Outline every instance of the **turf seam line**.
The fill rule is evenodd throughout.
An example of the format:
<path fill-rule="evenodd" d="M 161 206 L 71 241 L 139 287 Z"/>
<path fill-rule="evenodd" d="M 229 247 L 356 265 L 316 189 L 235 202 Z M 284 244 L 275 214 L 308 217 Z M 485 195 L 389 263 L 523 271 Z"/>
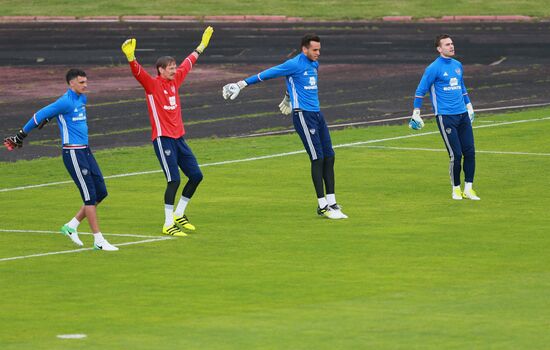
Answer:
<path fill-rule="evenodd" d="M 77 253 L 85 251 L 93 250 L 93 248 L 80 248 L 78 249 L 52 252 L 27 255 L 21 256 L 2 258 L 0 258 L 0 262 L 5 261 L 17 260 L 21 259 L 46 256 L 52 255 L 56 255 L 72 253 Z M 137 244 L 147 243 L 161 241 L 174 239 L 171 237 L 157 237 L 159 238 L 138 241 L 121 243 L 117 244 L 114 244 L 114 246 L 123 246 Z"/>
<path fill-rule="evenodd" d="M 397 150 L 418 151 L 446 152 L 448 152 L 443 148 L 439 149 L 431 148 L 424 148 L 404 147 L 384 146 L 360 145 L 359 145 L 353 147 L 361 147 L 379 149 Z M 546 156 L 550 156 L 550 153 L 541 153 L 525 152 L 503 151 L 496 151 L 476 150 L 475 153 L 491 154 L 514 155 L 523 155 Z"/>
<path fill-rule="evenodd" d="M 57 234 L 61 234 L 61 232 L 59 231 L 34 230 L 32 230 L 10 229 L 0 229 L 0 232 L 4 232 L 27 233 L 40 233 Z M 148 235 L 130 234 L 118 233 L 120 234 L 114 233 L 102 233 L 103 235 L 112 236 L 133 237 L 140 238 L 144 238 L 157 237 L 159 236 Z M 78 234 L 88 235 L 92 235 L 94 233 L 86 232 L 78 232 Z"/>
<path fill-rule="evenodd" d="M 365 121 L 336 124 L 328 125 L 328 128 L 340 128 L 344 127 L 364 125 L 369 124 L 376 124 L 386 122 L 397 121 L 402 120 L 406 120 L 412 118 L 409 116 L 405 116 L 403 117 L 398 117 Z M 507 106 L 486 108 L 476 109 L 475 112 L 485 112 L 515 109 L 531 108 L 542 107 L 550 105 L 550 101 L 546 103 L 541 103 L 522 105 Z M 286 134 L 294 132 L 294 129 L 285 129 L 287 130 L 282 130 L 259 133 L 250 134 L 246 135 L 236 136 L 233 138 L 243 138 L 263 136 L 270 136 L 282 134 Z M 432 112 L 427 114 L 422 114 L 421 117 L 431 117 L 435 116 Z"/>
<path fill-rule="evenodd" d="M 260 156 L 242 159 L 232 160 L 210 163 L 199 165 L 201 167 L 221 165 L 267 159 L 305 153 L 305 149 L 304 150 L 296 151 Z M 438 134 L 440 131 L 434 131 L 432 132 L 427 132 L 404 135 L 388 138 L 371 140 L 335 145 L 332 147 L 335 148 L 352 147 L 352 146 L 375 143 L 423 136 L 427 135 Z M 73 181 L 60 181 L 35 185 L 31 185 L 11 188 L 6 188 L 0 189 L 0 192 L 5 192 L 43 187 L 48 186 L 73 183 Z M 520 123 L 532 122 L 548 120 L 550 119 L 550 117 L 544 117 L 542 118 L 537 118 L 491 124 L 473 126 L 474 129 L 508 125 Z M 157 173 L 161 173 L 163 170 L 154 170 L 150 171 L 137 172 L 105 176 L 104 179 L 142 175 Z"/>

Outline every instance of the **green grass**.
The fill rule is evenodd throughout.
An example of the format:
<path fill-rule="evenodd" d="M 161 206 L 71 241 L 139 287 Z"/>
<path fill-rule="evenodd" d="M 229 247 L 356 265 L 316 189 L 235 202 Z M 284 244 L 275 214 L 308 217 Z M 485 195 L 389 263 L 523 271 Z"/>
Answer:
<path fill-rule="evenodd" d="M 91 2 L 81 2 L 75 5 L 74 1 L 62 0 L 36 1 L 28 1 L 0 0 L 0 7 L 3 15 L 51 15 L 55 16 L 66 15 L 76 16 L 121 15 L 193 15 L 197 16 L 214 15 L 278 15 L 295 16 L 316 19 L 371 19 L 391 15 L 409 15 L 419 18 L 424 17 L 450 15 L 516 15 L 516 14 L 545 17 L 550 15 L 550 9 L 545 1 L 511 0 L 440 1 L 442 0 L 428 2 L 419 0 L 403 1 L 385 1 L 353 0 L 336 1 L 332 0 L 305 0 L 301 1 L 287 0 L 277 0 L 261 1 L 255 0 L 233 1 L 214 1 L 186 2 L 171 0 L 161 0 L 153 2 L 139 1 L 130 2 L 99 0 Z"/>
<path fill-rule="evenodd" d="M 203 167 L 205 178 L 187 212 L 199 230 L 190 237 L 128 246 L 115 253 L 89 251 L 0 262 L 1 297 L 0 302 L 0 346 L 3 350 L 20 349 L 462 349 L 466 348 L 545 349 L 550 342 L 548 331 L 550 274 L 549 199 L 548 189 L 549 156 L 477 153 L 476 187 L 482 201 L 451 201 L 446 153 L 369 147 L 376 146 L 444 149 L 438 133 L 423 136 L 337 148 L 337 195 L 350 219 L 343 221 L 317 219 L 307 157 L 303 154 L 247 162 Z M 106 179 L 110 195 L 98 211 L 103 232 L 144 234 L 157 237 L 163 218 L 163 175 L 155 174 Z M 70 218 L 80 202 L 73 183 L 11 192 L 0 192 L 0 229 L 55 230 Z M 475 129 L 477 151 L 550 153 L 550 119 Z M 245 139 L 188 140 L 202 164 L 298 150 L 302 148 L 296 135 Z M 69 179 L 59 158 L 0 164 L 3 188 Z M 67 238 L 53 234 L 0 232 L 0 258 L 74 249 Z M 105 175 L 159 169 L 150 146 L 97 152 L 96 157 Z M 416 134 L 403 126 L 384 126 L 333 131 L 334 145 Z M 550 116 L 549 108 L 507 114 L 478 116 L 477 126 Z M 57 334 L 87 333 L 83 340 L 59 340 Z M 142 238 L 107 236 L 113 244 L 136 241 Z M 422 132 L 436 131 L 435 123 L 429 121 Z M 87 246 L 91 245 L 91 236 L 81 236 Z M 80 230 L 88 231 L 86 222 Z"/>

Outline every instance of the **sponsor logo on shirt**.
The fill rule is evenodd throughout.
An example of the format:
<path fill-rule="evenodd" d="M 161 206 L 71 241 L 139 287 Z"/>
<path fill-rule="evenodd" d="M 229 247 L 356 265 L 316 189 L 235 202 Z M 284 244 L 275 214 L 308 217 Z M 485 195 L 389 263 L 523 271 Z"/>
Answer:
<path fill-rule="evenodd" d="M 168 97 L 170 105 L 170 106 L 164 106 L 162 107 L 166 110 L 174 110 L 179 106 L 176 103 L 176 97 L 174 96 L 170 96 Z"/>
<path fill-rule="evenodd" d="M 461 90 L 461 86 L 458 84 L 458 80 L 456 77 L 452 77 L 449 81 L 449 86 L 447 87 L 443 87 L 443 91 Z"/>
<path fill-rule="evenodd" d="M 304 86 L 304 89 L 309 90 L 317 89 L 318 88 L 316 84 L 316 78 L 314 76 L 310 76 L 309 79 L 309 86 Z"/>

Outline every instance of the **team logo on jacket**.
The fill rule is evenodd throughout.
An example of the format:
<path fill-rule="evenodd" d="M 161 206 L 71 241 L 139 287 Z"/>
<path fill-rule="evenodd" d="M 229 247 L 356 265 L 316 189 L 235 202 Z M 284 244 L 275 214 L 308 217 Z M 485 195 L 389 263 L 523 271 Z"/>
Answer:
<path fill-rule="evenodd" d="M 316 130 L 314 129 L 309 129 L 309 132 L 313 135 L 314 135 Z"/>
<path fill-rule="evenodd" d="M 81 171 L 84 176 L 88 175 L 89 172 L 88 169 L 84 168 L 82 168 Z"/>
<path fill-rule="evenodd" d="M 171 150 L 169 149 L 165 149 L 164 152 L 166 156 L 170 156 L 171 154 Z"/>
<path fill-rule="evenodd" d="M 445 130 L 447 134 L 451 134 L 452 130 L 451 128 L 446 128 Z"/>
<path fill-rule="evenodd" d="M 171 86 L 171 89 L 172 93 L 175 93 L 175 87 L 173 86 Z"/>
<path fill-rule="evenodd" d="M 457 75 L 461 75 L 461 70 L 458 68 L 456 68 L 455 71 Z"/>

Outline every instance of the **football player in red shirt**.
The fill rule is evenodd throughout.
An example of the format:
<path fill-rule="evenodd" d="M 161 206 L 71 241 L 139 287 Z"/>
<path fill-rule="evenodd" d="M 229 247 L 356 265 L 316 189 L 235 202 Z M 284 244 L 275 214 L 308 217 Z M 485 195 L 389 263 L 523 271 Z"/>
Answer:
<path fill-rule="evenodd" d="M 201 42 L 193 52 L 185 58 L 181 64 L 177 67 L 175 58 L 168 56 L 161 57 L 156 61 L 157 77 L 150 76 L 135 59 L 136 38 L 128 39 L 122 45 L 122 50 L 128 59 L 133 75 L 145 90 L 146 98 L 152 130 L 152 140 L 155 151 L 167 180 L 167 186 L 164 197 L 165 207 L 165 222 L 162 230 L 163 234 L 175 236 L 187 236 L 183 229 L 194 231 L 196 227 L 190 223 L 185 214 L 186 207 L 203 177 L 196 158 L 183 138 L 185 132 L 182 119 L 181 104 L 178 90 L 200 55 L 208 45 L 214 29 L 210 26 L 204 31 Z M 178 166 L 189 179 L 183 189 L 181 197 L 175 210 L 174 206 L 175 198 L 180 182 L 180 176 Z"/>

